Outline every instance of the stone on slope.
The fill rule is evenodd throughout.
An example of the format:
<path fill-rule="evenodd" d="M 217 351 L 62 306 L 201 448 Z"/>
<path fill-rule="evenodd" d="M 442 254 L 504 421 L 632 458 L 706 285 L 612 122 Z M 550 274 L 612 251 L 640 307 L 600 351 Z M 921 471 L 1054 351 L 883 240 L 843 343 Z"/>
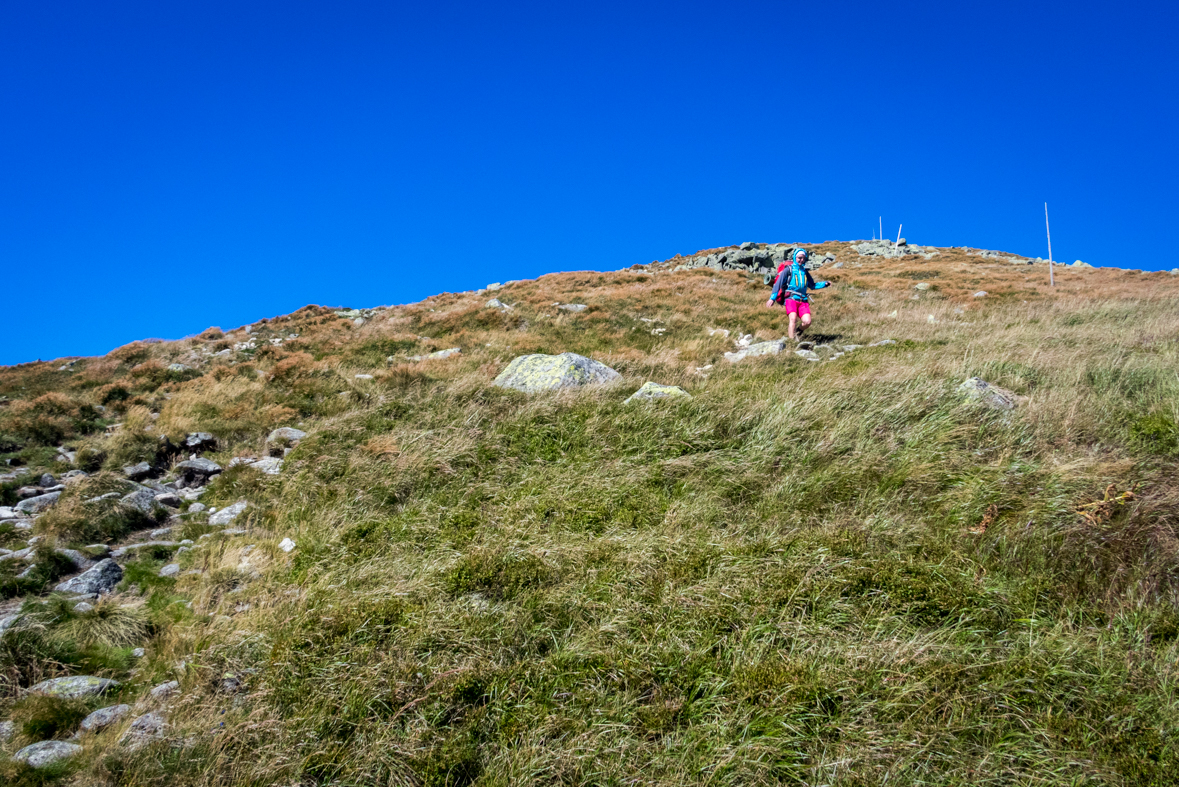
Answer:
<path fill-rule="evenodd" d="M 140 462 L 138 464 L 124 467 L 122 471 L 125 477 L 134 481 L 140 481 L 150 476 L 153 470 L 152 466 L 147 462 Z"/>
<path fill-rule="evenodd" d="M 988 295 L 987 291 L 979 291 L 975 293 L 974 293 L 973 297 L 978 298 L 985 297 Z"/>
<path fill-rule="evenodd" d="M 167 723 L 160 714 L 152 712 L 138 717 L 133 721 L 121 740 L 123 744 L 134 750 L 139 748 L 156 739 L 162 738 Z"/>
<path fill-rule="evenodd" d="M 94 711 L 85 717 L 80 724 L 80 731 L 85 732 L 96 732 L 118 721 L 131 710 L 131 706 L 126 704 L 119 704 Z"/>
<path fill-rule="evenodd" d="M 278 546 L 280 550 L 287 554 L 296 548 L 296 543 L 291 538 L 287 537 L 282 540 Z"/>
<path fill-rule="evenodd" d="M 32 744 L 21 749 L 14 755 L 13 759 L 26 764 L 35 769 L 43 768 L 82 752 L 83 747 L 79 745 L 62 741 L 49 740 Z"/>
<path fill-rule="evenodd" d="M 56 503 L 62 492 L 56 491 L 27 498 L 19 502 L 14 508 L 18 511 L 27 514 L 34 514 L 39 513 L 47 509 Z"/>
<path fill-rule="evenodd" d="M 225 508 L 219 510 L 209 517 L 208 524 L 215 526 L 226 526 L 233 522 L 248 506 L 247 501 L 239 501 Z"/>
<path fill-rule="evenodd" d="M 274 430 L 267 436 L 266 441 L 269 444 L 284 441 L 293 446 L 307 436 L 307 432 L 291 427 L 281 427 Z"/>
<path fill-rule="evenodd" d="M 117 681 L 93 676 L 69 676 L 43 681 L 29 688 L 28 692 L 46 696 L 70 699 L 99 695 L 120 685 Z"/>
<path fill-rule="evenodd" d="M 122 579 L 124 570 L 112 559 L 106 558 L 81 574 L 66 581 L 60 583 L 54 588 L 55 592 L 84 595 L 109 593 Z"/>
<path fill-rule="evenodd" d="M 120 498 L 119 503 L 124 506 L 148 515 L 152 514 L 157 505 L 155 491 L 150 489 L 139 489 Z"/>
<path fill-rule="evenodd" d="M 11 721 L 0 721 L 0 745 L 5 745 L 15 735 L 15 723 Z"/>
<path fill-rule="evenodd" d="M 485 305 L 486 308 L 492 308 L 502 310 L 511 310 L 512 307 L 502 302 L 497 298 L 492 298 Z"/>
<path fill-rule="evenodd" d="M 589 307 L 585 304 L 560 304 L 557 309 L 577 313 L 584 311 Z"/>
<path fill-rule="evenodd" d="M 1021 398 L 1012 392 L 989 383 L 977 377 L 970 377 L 958 389 L 970 398 L 975 399 L 995 409 L 1010 410 L 1015 408 Z"/>
<path fill-rule="evenodd" d="M 178 681 L 173 680 L 162 683 L 150 690 L 149 695 L 154 699 L 165 699 L 179 692 L 180 686 Z"/>
<path fill-rule="evenodd" d="M 607 382 L 620 378 L 620 373 L 598 361 L 573 353 L 567 352 L 559 355 L 532 354 L 517 357 L 495 378 L 494 385 L 518 390 L 528 393 Z"/>
<path fill-rule="evenodd" d="M 269 475 L 278 475 L 283 467 L 283 459 L 275 457 L 267 457 L 248 464 L 247 466 Z"/>
<path fill-rule="evenodd" d="M 222 467 L 208 459 L 197 457 L 199 458 L 182 461 L 174 467 L 186 485 L 204 485 L 212 476 L 222 473 Z"/>
<path fill-rule="evenodd" d="M 185 440 L 185 447 L 188 451 L 197 452 L 208 450 L 212 450 L 216 448 L 216 438 L 210 433 L 206 432 L 188 433 Z"/>
<path fill-rule="evenodd" d="M 444 359 L 456 355 L 461 354 L 461 348 L 456 347 L 437 351 L 422 355 L 410 356 L 407 360 L 418 362 L 428 360 Z"/>
<path fill-rule="evenodd" d="M 648 401 L 663 398 L 692 398 L 690 394 L 679 386 L 663 385 L 648 381 L 633 394 L 625 400 L 625 404 L 634 401 Z"/>
<path fill-rule="evenodd" d="M 727 352 L 723 356 L 732 363 L 742 360 L 747 357 L 766 355 L 777 355 L 786 347 L 786 340 L 781 339 L 756 343 L 742 348 L 735 352 Z"/>
<path fill-rule="evenodd" d="M 180 566 L 176 563 L 172 563 L 161 567 L 158 573 L 158 576 L 163 577 L 173 577 L 178 575 L 180 571 Z"/>

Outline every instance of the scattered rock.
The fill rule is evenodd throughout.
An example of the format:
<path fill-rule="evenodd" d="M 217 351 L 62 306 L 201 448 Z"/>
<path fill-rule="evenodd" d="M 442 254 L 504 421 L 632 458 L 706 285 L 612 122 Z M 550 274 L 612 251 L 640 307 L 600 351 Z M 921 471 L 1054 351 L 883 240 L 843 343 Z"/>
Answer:
<path fill-rule="evenodd" d="M 180 566 L 176 563 L 170 563 L 160 568 L 157 576 L 164 577 L 173 577 L 178 575 L 180 571 Z"/>
<path fill-rule="evenodd" d="M 19 620 L 21 616 L 20 613 L 16 613 L 0 618 L 0 637 Z"/>
<path fill-rule="evenodd" d="M 23 515 L 12 507 L 0 507 L 0 521 L 19 518 Z"/>
<path fill-rule="evenodd" d="M 153 712 L 138 717 L 133 721 L 121 740 L 122 743 L 133 750 L 141 747 L 152 741 L 163 737 L 166 723 L 162 716 Z"/>
<path fill-rule="evenodd" d="M 486 308 L 492 308 L 502 310 L 510 310 L 513 308 L 503 303 L 497 298 L 492 298 L 485 305 Z"/>
<path fill-rule="evenodd" d="M 32 744 L 21 749 L 14 755 L 13 759 L 26 764 L 35 769 L 43 768 L 73 756 L 81 752 L 83 747 L 79 745 L 62 741 L 49 740 Z"/>
<path fill-rule="evenodd" d="M 131 711 L 131 706 L 126 704 L 119 704 L 94 711 L 85 717 L 80 724 L 80 730 L 84 733 L 95 733 L 118 721 Z"/>
<path fill-rule="evenodd" d="M 364 380 L 370 380 L 374 379 L 374 376 L 370 374 L 355 374 L 353 379 Z"/>
<path fill-rule="evenodd" d="M 210 460 L 200 457 L 179 462 L 175 468 L 185 486 L 204 486 L 212 476 L 222 473 L 222 468 Z"/>
<path fill-rule="evenodd" d="M 249 463 L 248 466 L 269 475 L 278 475 L 283 467 L 283 459 L 275 457 L 268 457 Z"/>
<path fill-rule="evenodd" d="M 588 307 L 586 304 L 560 304 L 558 309 L 570 312 L 577 313 L 585 311 Z"/>
<path fill-rule="evenodd" d="M 156 505 L 156 494 L 153 490 L 144 488 L 130 493 L 119 499 L 120 505 L 136 510 L 144 514 L 150 515 L 155 511 Z"/>
<path fill-rule="evenodd" d="M 979 291 L 975 293 L 974 293 L 973 297 L 978 298 L 985 297 L 989 294 L 985 291 Z"/>
<path fill-rule="evenodd" d="M 133 658 L 139 659 L 145 657 L 145 649 L 141 647 L 132 650 L 131 654 Z"/>
<path fill-rule="evenodd" d="M 79 551 L 70 549 L 54 549 L 55 553 L 68 559 L 74 566 L 78 570 L 83 571 L 93 566 L 95 562 Z"/>
<path fill-rule="evenodd" d="M 11 721 L 0 721 L 0 745 L 5 745 L 15 735 L 15 723 Z"/>
<path fill-rule="evenodd" d="M 991 384 L 977 377 L 970 377 L 958 389 L 970 398 L 978 400 L 990 407 L 997 409 L 1008 410 L 1013 410 L 1022 398 L 1007 390 Z"/>
<path fill-rule="evenodd" d="M 937 321 L 934 315 L 930 314 L 932 315 L 928 315 L 927 320 L 928 324 L 935 324 Z"/>
<path fill-rule="evenodd" d="M 111 557 L 102 560 L 81 574 L 55 586 L 55 592 L 82 595 L 109 593 L 122 580 L 123 570 Z"/>
<path fill-rule="evenodd" d="M 29 514 L 34 514 L 39 513 L 47 509 L 57 502 L 62 492 L 57 491 L 38 495 L 20 501 L 15 507 L 17 511 Z"/>
<path fill-rule="evenodd" d="M 203 512 L 206 508 L 205 504 L 199 502 L 195 502 L 190 504 L 187 510 L 190 513 L 198 513 Z"/>
<path fill-rule="evenodd" d="M 895 345 L 897 343 L 891 339 L 884 339 L 870 344 L 867 346 L 871 347 L 875 347 L 891 345 Z"/>
<path fill-rule="evenodd" d="M 625 403 L 641 400 L 649 401 L 654 399 L 667 398 L 692 398 L 688 392 L 677 386 L 663 385 L 648 381 L 633 394 L 625 400 Z"/>
<path fill-rule="evenodd" d="M 783 339 L 755 343 L 741 349 L 736 352 L 728 352 L 724 354 L 724 357 L 731 362 L 735 363 L 747 357 L 766 355 L 778 355 L 785 347 L 787 342 Z"/>
<path fill-rule="evenodd" d="M 179 692 L 180 686 L 178 681 L 173 680 L 155 686 L 149 693 L 152 699 L 159 700 L 168 698 Z"/>
<path fill-rule="evenodd" d="M 203 432 L 191 433 L 186 436 L 184 445 L 187 450 L 193 452 L 198 452 L 214 450 L 217 444 L 215 437 L 211 433 Z"/>
<path fill-rule="evenodd" d="M 173 492 L 166 492 L 155 495 L 155 502 L 159 505 L 171 508 L 179 508 L 182 502 L 180 496 Z"/>
<path fill-rule="evenodd" d="M 567 352 L 559 355 L 532 354 L 517 357 L 495 378 L 494 385 L 518 390 L 528 393 L 607 382 L 620 378 L 617 371 L 599 362 L 577 354 Z"/>
<path fill-rule="evenodd" d="M 925 282 L 920 282 L 915 285 L 915 289 L 919 290 L 924 291 L 929 289 L 931 285 Z"/>
<path fill-rule="evenodd" d="M 712 328 L 708 329 L 708 336 L 720 335 L 727 339 L 730 335 L 730 331 L 727 329 L 723 329 Z"/>
<path fill-rule="evenodd" d="M 57 482 L 53 475 L 49 473 L 45 473 L 40 477 L 39 482 L 40 486 L 48 488 L 57 485 Z"/>
<path fill-rule="evenodd" d="M 126 556 L 141 549 L 152 547 L 173 547 L 178 545 L 178 542 L 161 540 L 150 540 L 150 541 L 128 544 L 111 552 L 111 557 L 118 559 Z"/>
<path fill-rule="evenodd" d="M 809 361 L 815 361 L 819 360 L 819 354 L 812 350 L 795 350 L 794 354 L 800 358 L 804 358 Z"/>
<path fill-rule="evenodd" d="M 67 699 L 74 699 L 89 696 L 99 695 L 120 685 L 117 681 L 93 676 L 72 676 L 45 680 L 29 688 L 30 693 Z"/>
<path fill-rule="evenodd" d="M 1076 260 L 1071 266 L 1073 267 L 1092 268 L 1093 266 L 1089 264 L 1085 263 L 1080 260 Z"/>
<path fill-rule="evenodd" d="M 287 537 L 282 540 L 279 545 L 279 549 L 285 553 L 288 553 L 292 551 L 296 548 L 296 543 L 291 538 Z"/>
<path fill-rule="evenodd" d="M 269 434 L 266 439 L 267 444 L 282 442 L 284 441 L 293 447 L 306 437 L 307 433 L 301 430 L 291 427 L 280 427 Z"/>
<path fill-rule="evenodd" d="M 84 601 L 77 604 L 73 607 L 74 613 L 83 614 L 93 611 L 94 607 L 93 605 Z"/>
<path fill-rule="evenodd" d="M 448 358 L 461 353 L 461 348 L 456 347 L 430 353 L 425 355 L 410 356 L 409 360 L 416 362 Z"/>
<path fill-rule="evenodd" d="M 224 526 L 233 522 L 248 506 L 247 501 L 240 501 L 218 511 L 210 516 L 208 521 L 210 525 L 217 526 Z"/>
<path fill-rule="evenodd" d="M 123 474 L 129 479 L 135 481 L 139 481 L 149 477 L 153 471 L 152 466 L 147 462 L 142 462 L 135 465 L 127 466 L 123 468 Z"/>

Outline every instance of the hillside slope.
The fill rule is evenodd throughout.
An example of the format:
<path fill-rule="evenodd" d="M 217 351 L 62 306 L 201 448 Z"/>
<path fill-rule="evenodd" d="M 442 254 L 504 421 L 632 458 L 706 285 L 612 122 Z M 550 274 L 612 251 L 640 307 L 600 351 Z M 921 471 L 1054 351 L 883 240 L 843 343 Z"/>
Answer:
<path fill-rule="evenodd" d="M 832 288 L 814 294 L 813 360 L 793 350 L 730 361 L 738 341 L 775 340 L 786 333 L 780 310 L 767 310 L 761 271 L 782 247 L 722 248 L 617 272 L 553 274 L 480 293 L 443 294 L 413 305 L 352 311 L 309 306 L 290 315 L 174 342 L 132 344 L 100 357 L 0 369 L 0 456 L 12 465 L 0 484 L 0 629 L 0 719 L 9 719 L 6 754 L 47 739 L 67 757 L 43 768 L 5 759 L 0 775 L 9 784 L 191 785 L 850 784 L 1171 783 L 1176 766 L 1179 397 L 1179 280 L 1168 274 L 1057 266 L 1053 290 L 1044 264 L 990 252 L 834 242 L 810 246 Z M 621 373 L 613 383 L 529 395 L 492 384 L 512 359 L 526 353 L 587 355 Z M 96 565 L 120 573 L 84 604 L 54 586 Z M 1015 409 L 992 408 L 959 390 L 973 376 L 1016 394 Z M 69 697 L 40 681 L 82 675 L 117 680 Z M 646 381 L 682 387 L 691 397 L 625 402 Z M 87 713 L 124 705 L 101 727 Z"/>

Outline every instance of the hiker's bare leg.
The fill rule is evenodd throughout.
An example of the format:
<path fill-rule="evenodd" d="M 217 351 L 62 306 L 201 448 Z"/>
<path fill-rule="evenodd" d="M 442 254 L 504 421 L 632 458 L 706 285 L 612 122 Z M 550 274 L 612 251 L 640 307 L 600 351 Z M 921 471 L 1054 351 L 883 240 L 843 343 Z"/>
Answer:
<path fill-rule="evenodd" d="M 811 322 L 811 315 L 808 313 L 802 315 L 801 319 L 801 323 L 800 330 L 804 331 L 810 326 Z"/>
<path fill-rule="evenodd" d="M 788 317 L 788 338 L 793 339 L 795 338 L 795 331 L 797 316 L 795 313 L 790 313 Z"/>

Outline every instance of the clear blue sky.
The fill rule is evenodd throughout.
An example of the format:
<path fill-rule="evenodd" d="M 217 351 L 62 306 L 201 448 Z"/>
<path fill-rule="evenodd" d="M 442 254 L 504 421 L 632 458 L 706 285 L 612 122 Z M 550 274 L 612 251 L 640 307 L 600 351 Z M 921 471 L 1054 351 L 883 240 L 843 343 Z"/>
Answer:
<path fill-rule="evenodd" d="M 1055 258 L 1155 269 L 1179 265 L 1167 255 L 1179 212 L 1177 6 L 1162 2 L 715 3 L 177 2 L 7 2 L 0 4 L 0 266 L 5 291 L 0 363 L 102 353 L 140 337 L 180 338 L 215 324 L 227 329 L 313 303 L 358 306 L 399 303 L 555 270 L 611 269 L 740 241 L 813 241 L 872 237 L 878 217 L 916 244 L 981 246 L 1046 257 L 1042 203 L 1051 206 Z"/>

